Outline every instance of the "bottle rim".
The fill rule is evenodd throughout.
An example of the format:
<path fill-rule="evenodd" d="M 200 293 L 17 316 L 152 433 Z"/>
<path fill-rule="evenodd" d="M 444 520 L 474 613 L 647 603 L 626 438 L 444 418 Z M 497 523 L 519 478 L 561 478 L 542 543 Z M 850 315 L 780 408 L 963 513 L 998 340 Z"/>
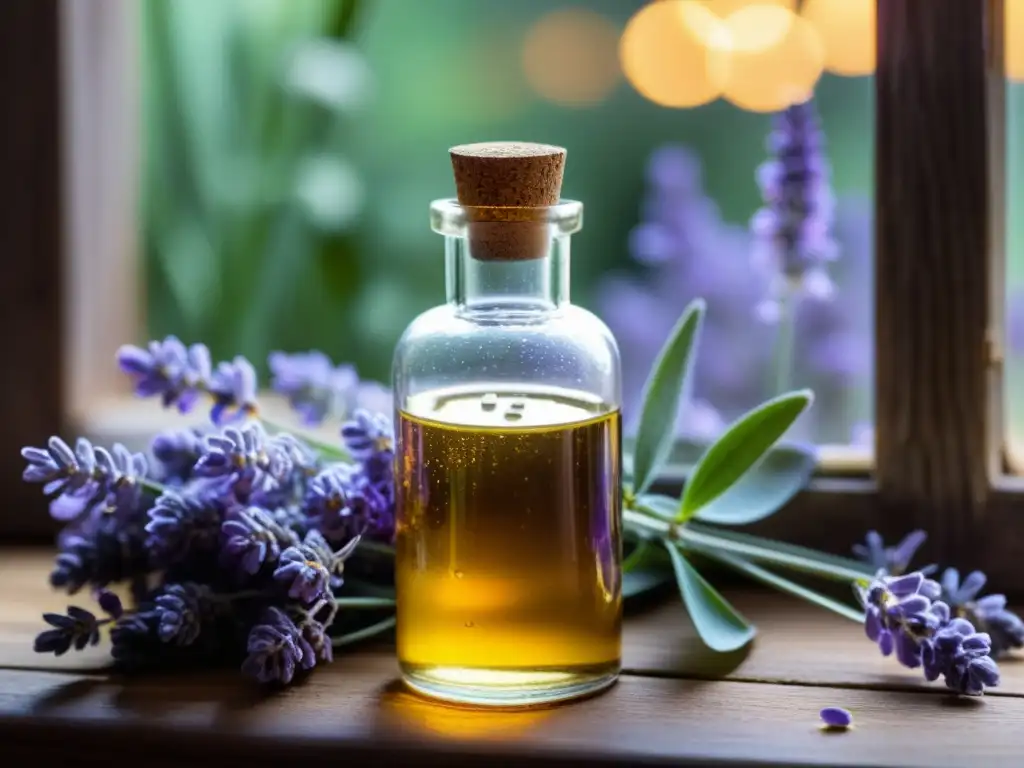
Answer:
<path fill-rule="evenodd" d="M 431 227 L 434 232 L 447 236 L 464 237 L 470 224 L 485 223 L 515 225 L 530 224 L 547 224 L 553 228 L 552 236 L 568 235 L 578 232 L 582 227 L 583 205 L 580 201 L 561 199 L 556 205 L 537 207 L 518 207 L 464 206 L 454 198 L 445 198 L 432 201 L 430 208 Z"/>

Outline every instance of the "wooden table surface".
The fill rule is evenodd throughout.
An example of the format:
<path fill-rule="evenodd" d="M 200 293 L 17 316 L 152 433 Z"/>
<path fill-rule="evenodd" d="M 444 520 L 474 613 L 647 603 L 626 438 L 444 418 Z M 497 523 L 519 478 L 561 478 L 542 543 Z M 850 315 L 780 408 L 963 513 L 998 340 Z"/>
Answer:
<path fill-rule="evenodd" d="M 776 593 L 733 588 L 727 595 L 761 630 L 750 651 L 722 657 L 699 650 L 688 622 L 674 598 L 663 601 L 627 620 L 623 677 L 613 689 L 592 699 L 548 709 L 516 712 L 482 711 L 439 705 L 406 692 L 397 682 L 393 650 L 385 644 L 347 653 L 294 688 L 267 695 L 231 671 L 123 679 L 105 673 L 106 649 L 102 647 L 56 659 L 31 653 L 31 640 L 41 627 L 39 613 L 63 608 L 68 600 L 47 588 L 48 553 L 0 550 L 0 745 L 1 764 L 110 765 L 111 760 L 145 760 L 146 767 L 220 763 L 276 766 L 293 759 L 305 766 L 375 761 L 384 765 L 446 766 L 691 765 L 957 766 L 1024 765 L 1024 657 L 1003 660 L 1003 685 L 982 700 L 959 700 L 881 656 L 856 624 Z M 819 729 L 818 710 L 839 705 L 854 712 L 854 729 L 830 734 Z"/>

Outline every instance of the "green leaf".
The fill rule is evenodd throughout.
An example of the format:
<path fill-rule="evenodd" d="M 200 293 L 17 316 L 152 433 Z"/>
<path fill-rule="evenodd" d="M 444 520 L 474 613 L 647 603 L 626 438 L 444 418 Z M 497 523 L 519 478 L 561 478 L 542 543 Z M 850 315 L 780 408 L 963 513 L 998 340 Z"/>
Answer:
<path fill-rule="evenodd" d="M 711 649 L 720 652 L 734 651 L 749 643 L 756 633 L 756 629 L 745 620 L 693 567 L 675 545 L 666 542 L 666 547 L 671 558 L 681 595 L 693 623 L 703 642 Z"/>
<path fill-rule="evenodd" d="M 719 551 L 705 551 L 705 555 L 737 571 L 763 583 L 825 608 L 843 617 L 859 623 L 864 622 L 864 612 L 823 595 L 738 557 Z"/>
<path fill-rule="evenodd" d="M 672 580 L 672 573 L 664 554 L 664 549 L 649 540 L 640 540 L 623 561 L 622 595 L 625 600 L 655 590 Z"/>
<path fill-rule="evenodd" d="M 726 525 L 745 525 L 767 518 L 779 510 L 807 485 L 817 465 L 817 456 L 813 446 L 794 445 L 776 445 L 752 468 L 720 496 L 696 512 L 695 518 L 704 522 Z"/>
<path fill-rule="evenodd" d="M 663 586 L 672 580 L 672 572 L 663 566 L 649 566 L 624 573 L 622 579 L 622 599 L 631 599 L 659 588 Z"/>
<path fill-rule="evenodd" d="M 873 571 L 867 564 L 853 559 L 816 551 L 808 548 L 751 535 L 704 525 L 692 521 L 678 529 L 678 537 L 688 547 L 709 555 L 719 551 L 744 558 L 840 581 L 854 581 L 872 577 Z"/>
<path fill-rule="evenodd" d="M 640 511 L 645 512 L 668 522 L 674 522 L 679 508 L 680 501 L 672 497 L 658 494 L 644 494 L 635 499 L 633 506 Z"/>
<path fill-rule="evenodd" d="M 671 450 L 679 406 L 687 391 L 694 349 L 705 310 L 705 303 L 698 298 L 687 307 L 662 349 L 644 388 L 642 408 L 633 460 L 633 475 L 636 494 L 643 493 L 653 482 Z"/>
<path fill-rule="evenodd" d="M 332 646 L 336 648 L 362 641 L 384 633 L 393 628 L 396 624 L 396 618 L 392 616 L 370 625 L 366 627 L 340 636 L 332 639 Z"/>
<path fill-rule="evenodd" d="M 752 468 L 762 460 L 772 446 L 788 429 L 813 400 L 813 394 L 807 389 L 775 397 L 749 412 L 729 427 L 707 451 L 697 465 L 685 485 L 676 522 L 684 522 L 730 489 Z"/>

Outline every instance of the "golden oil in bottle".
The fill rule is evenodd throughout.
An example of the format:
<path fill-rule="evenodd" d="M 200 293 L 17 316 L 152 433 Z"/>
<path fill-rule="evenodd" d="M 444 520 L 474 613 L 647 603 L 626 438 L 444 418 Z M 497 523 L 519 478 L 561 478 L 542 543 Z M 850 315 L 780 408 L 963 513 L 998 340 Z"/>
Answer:
<path fill-rule="evenodd" d="M 399 412 L 397 431 L 398 515 L 396 583 L 399 596 L 397 635 L 398 654 L 405 682 L 422 692 L 446 699 L 480 704 L 525 705 L 574 697 L 606 687 L 618 676 L 621 655 L 620 412 L 585 393 L 543 387 L 507 389 L 481 387 L 448 389 L 412 395 Z"/>

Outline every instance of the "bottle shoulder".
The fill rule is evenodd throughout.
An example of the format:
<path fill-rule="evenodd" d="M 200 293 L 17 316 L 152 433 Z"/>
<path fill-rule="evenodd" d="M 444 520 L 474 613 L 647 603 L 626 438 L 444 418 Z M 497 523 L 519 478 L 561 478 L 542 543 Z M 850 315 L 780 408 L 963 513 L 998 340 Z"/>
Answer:
<path fill-rule="evenodd" d="M 618 348 L 609 329 L 597 316 L 580 307 L 566 305 L 551 313 L 530 317 L 478 317 L 460 312 L 453 305 L 443 305 L 426 311 L 412 321 L 396 346 L 393 369 L 396 391 L 409 392 L 444 385 L 483 380 L 552 385 L 591 392 L 610 404 L 618 404 L 621 374 Z"/>
<path fill-rule="evenodd" d="M 561 341 L 569 342 L 569 346 L 602 348 L 618 356 L 617 343 L 610 329 L 597 315 L 577 305 L 567 305 L 554 312 L 538 317 L 525 318 L 477 317 L 459 312 L 453 305 L 440 305 L 424 311 L 407 326 L 398 343 L 399 350 L 418 344 L 484 343 L 491 341 L 518 339 L 522 343 L 541 343 L 556 344 Z"/>

